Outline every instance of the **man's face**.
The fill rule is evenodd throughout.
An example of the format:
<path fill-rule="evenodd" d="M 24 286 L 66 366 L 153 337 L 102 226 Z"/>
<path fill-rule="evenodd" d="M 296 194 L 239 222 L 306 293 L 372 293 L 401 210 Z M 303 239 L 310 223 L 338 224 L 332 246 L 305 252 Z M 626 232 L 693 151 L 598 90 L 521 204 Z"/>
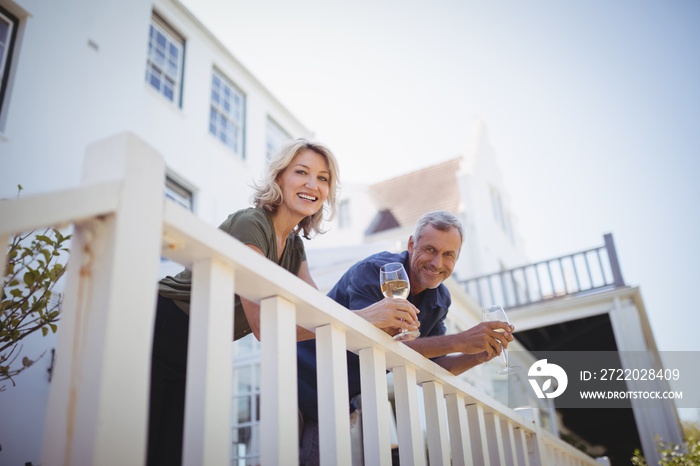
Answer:
<path fill-rule="evenodd" d="M 441 231 L 427 224 L 417 242 L 412 236 L 409 240 L 408 246 L 410 269 L 409 274 L 411 293 L 415 295 L 428 288 L 432 289 L 437 287 L 451 275 L 461 248 L 462 239 L 458 229 L 453 227 L 446 231 Z"/>

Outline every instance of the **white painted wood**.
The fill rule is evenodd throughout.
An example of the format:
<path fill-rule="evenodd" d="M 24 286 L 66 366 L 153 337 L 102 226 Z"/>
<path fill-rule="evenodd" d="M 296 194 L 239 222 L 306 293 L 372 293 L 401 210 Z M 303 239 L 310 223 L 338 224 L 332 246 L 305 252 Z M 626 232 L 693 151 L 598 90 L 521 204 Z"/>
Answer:
<path fill-rule="evenodd" d="M 349 405 L 346 343 L 344 329 L 332 324 L 316 328 L 318 399 L 320 455 L 321 464 L 332 466 L 351 466 L 351 455 Z"/>
<path fill-rule="evenodd" d="M 164 166 L 162 158 L 149 147 L 132 135 L 122 134 L 92 145 L 88 150 L 82 182 L 87 185 L 123 178 L 116 213 L 76 225 L 72 243 L 61 326 L 58 338 L 54 376 L 49 397 L 41 462 L 45 465 L 99 464 L 103 465 L 144 464 L 146 453 L 147 415 L 152 337 L 155 311 L 156 281 L 162 230 L 162 185 Z"/>
<path fill-rule="evenodd" d="M 530 466 L 530 462 L 528 452 L 527 434 L 523 428 L 515 428 L 515 444 L 516 448 L 517 464 L 523 466 Z"/>
<path fill-rule="evenodd" d="M 183 455 L 183 464 L 189 465 L 204 464 L 223 464 L 230 461 L 231 437 L 231 377 L 225 375 L 230 374 L 232 365 L 231 351 L 234 299 L 234 274 L 231 268 L 214 259 L 204 259 L 195 262 L 192 271 L 192 292 L 189 323 L 186 400 Z"/>
<path fill-rule="evenodd" d="M 503 446 L 505 458 L 505 465 L 510 466 L 518 466 L 516 453 L 515 438 L 514 427 L 511 421 L 505 418 L 501 417 L 499 421 L 500 425 L 503 442 Z"/>
<path fill-rule="evenodd" d="M 364 450 L 364 463 L 368 465 L 387 466 L 391 464 L 389 413 L 388 396 L 386 373 L 386 361 L 384 351 L 378 347 L 370 347 L 360 350 L 361 389 L 362 397 L 362 419 Z"/>
<path fill-rule="evenodd" d="M 296 464 L 299 456 L 299 447 L 297 389 L 296 336 L 296 310 L 294 305 L 281 297 L 275 296 L 261 301 L 261 446 L 261 462 L 263 466 L 273 466 L 285 464 Z"/>
<path fill-rule="evenodd" d="M 485 420 L 484 415 L 484 407 L 478 403 L 474 403 L 466 405 L 469 427 L 471 448 L 472 452 L 473 464 L 482 464 L 486 466 L 490 466 L 491 464 L 487 441 Z"/>
<path fill-rule="evenodd" d="M 503 433 L 501 430 L 500 419 L 497 413 L 493 412 L 488 412 L 484 414 L 489 455 L 493 463 L 500 465 L 505 465 L 505 459 L 503 441 Z"/>
<path fill-rule="evenodd" d="M 401 465 L 410 466 L 423 466 L 425 462 L 424 445 L 420 422 L 420 413 L 415 368 L 408 366 L 400 366 L 393 369 L 394 381 L 394 389 L 399 447 L 399 459 Z"/>
<path fill-rule="evenodd" d="M 70 222 L 78 223 L 96 216 L 109 214 L 116 211 L 122 191 L 122 180 L 111 180 L 61 191 L 47 195 L 38 195 L 23 197 L 11 202 L 0 202 L 0 218 L 12 220 L 0 223 L 0 233 L 22 233 L 45 227 L 54 226 L 61 227 Z M 153 180 L 158 184 L 162 181 Z"/>
<path fill-rule="evenodd" d="M 459 393 L 453 393 L 445 396 L 450 437 L 452 464 L 455 466 L 466 466 L 471 464 L 471 446 L 469 442 L 470 435 L 464 396 Z"/>
<path fill-rule="evenodd" d="M 447 428 L 444 393 L 442 385 L 435 381 L 430 381 L 422 384 L 424 397 L 429 460 L 430 465 L 450 465 L 449 442 Z"/>

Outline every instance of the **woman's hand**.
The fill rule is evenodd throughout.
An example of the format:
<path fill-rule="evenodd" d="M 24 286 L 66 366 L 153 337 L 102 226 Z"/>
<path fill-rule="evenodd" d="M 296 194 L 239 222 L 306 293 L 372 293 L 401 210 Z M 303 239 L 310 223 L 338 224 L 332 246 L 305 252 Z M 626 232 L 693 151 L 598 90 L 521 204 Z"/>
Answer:
<path fill-rule="evenodd" d="M 412 304 L 405 299 L 397 298 L 385 298 L 361 310 L 353 311 L 374 325 L 392 335 L 396 334 L 400 329 L 415 330 L 420 326 L 417 315 L 420 311 Z"/>

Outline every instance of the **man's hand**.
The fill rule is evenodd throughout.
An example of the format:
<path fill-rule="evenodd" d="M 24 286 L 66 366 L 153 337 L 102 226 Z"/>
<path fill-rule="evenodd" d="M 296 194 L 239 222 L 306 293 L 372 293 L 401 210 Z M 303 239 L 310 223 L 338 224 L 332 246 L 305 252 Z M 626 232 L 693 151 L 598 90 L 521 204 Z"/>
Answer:
<path fill-rule="evenodd" d="M 420 311 L 412 304 L 407 300 L 399 298 L 385 298 L 361 310 L 353 311 L 374 325 L 392 335 L 398 333 L 399 329 L 414 330 L 418 329 L 420 323 L 418 320 L 417 315 Z"/>
<path fill-rule="evenodd" d="M 456 334 L 420 338 L 404 343 L 427 358 L 431 358 L 438 364 L 454 374 L 459 374 L 479 364 L 486 362 L 501 354 L 502 348 L 507 347 L 509 342 L 513 341 L 512 334 L 514 327 L 503 322 L 482 322 L 467 330 Z"/>
<path fill-rule="evenodd" d="M 466 354 L 476 354 L 486 352 L 485 360 L 489 360 L 500 354 L 503 348 L 507 348 L 509 342 L 513 340 L 512 332 L 514 331 L 514 327 L 503 322 L 482 322 L 477 325 L 456 335 L 457 345 L 457 351 Z"/>

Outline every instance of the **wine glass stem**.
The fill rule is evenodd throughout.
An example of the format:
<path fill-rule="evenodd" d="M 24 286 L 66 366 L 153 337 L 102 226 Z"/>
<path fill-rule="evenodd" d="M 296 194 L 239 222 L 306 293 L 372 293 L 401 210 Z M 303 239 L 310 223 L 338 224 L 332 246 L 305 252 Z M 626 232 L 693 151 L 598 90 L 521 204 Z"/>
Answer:
<path fill-rule="evenodd" d="M 508 357 L 506 349 L 505 350 L 502 346 L 502 351 L 501 355 L 503 359 L 505 367 L 508 367 Z"/>

